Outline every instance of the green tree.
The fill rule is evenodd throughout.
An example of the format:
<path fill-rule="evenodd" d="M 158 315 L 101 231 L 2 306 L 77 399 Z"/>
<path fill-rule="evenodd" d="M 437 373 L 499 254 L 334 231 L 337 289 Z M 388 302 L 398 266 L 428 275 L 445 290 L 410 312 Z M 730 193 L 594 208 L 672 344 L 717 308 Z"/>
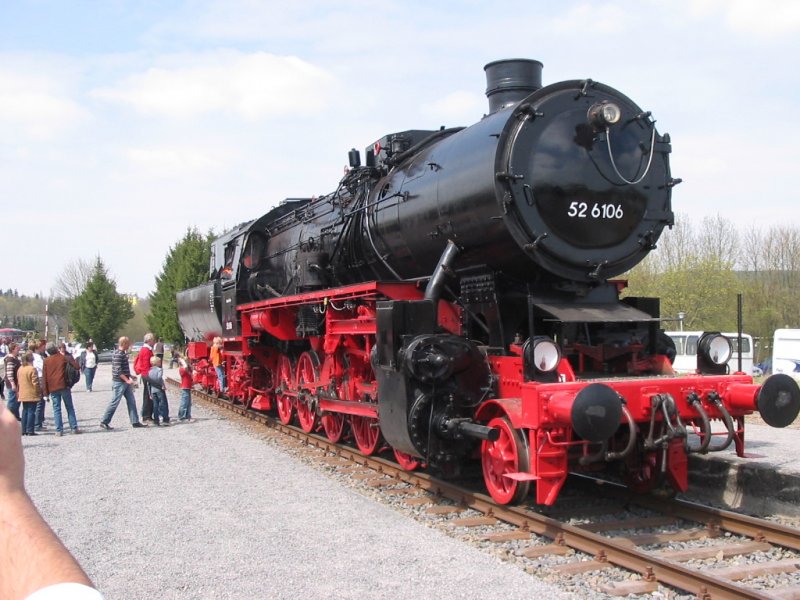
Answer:
<path fill-rule="evenodd" d="M 629 273 L 629 287 L 626 291 L 626 295 L 657 297 L 661 299 L 661 317 L 674 318 L 681 312 L 686 314 L 684 328 L 690 330 L 736 330 L 736 294 L 746 291 L 744 283 L 733 270 L 737 260 L 739 241 L 738 233 L 729 222 L 720 217 L 704 219 L 700 224 L 694 224 L 688 219 L 678 219 L 674 228 L 664 233 L 659 243 L 659 248 Z M 677 329 L 677 323 L 666 321 L 665 329 Z"/>
<path fill-rule="evenodd" d="M 99 348 L 112 347 L 119 332 L 123 325 L 133 317 L 133 310 L 127 298 L 117 292 L 115 280 L 109 278 L 107 270 L 101 258 L 97 257 L 90 277 L 82 293 L 74 299 L 70 313 L 74 328 L 79 338 L 84 339 L 92 338 Z"/>
<path fill-rule="evenodd" d="M 141 341 L 146 333 L 151 330 L 146 320 L 150 310 L 150 304 L 148 298 L 144 298 L 137 298 L 133 305 L 134 315 L 132 319 L 125 325 L 124 332 L 131 340 L 137 341 Z"/>
<path fill-rule="evenodd" d="M 156 289 L 150 296 L 150 312 L 147 316 L 147 321 L 153 333 L 166 341 L 182 345 L 185 338 L 178 321 L 176 299 L 176 292 L 199 285 L 208 280 L 208 267 L 213 236 L 211 232 L 204 236 L 191 227 L 179 242 L 170 249 L 164 261 L 162 271 L 156 278 Z"/>

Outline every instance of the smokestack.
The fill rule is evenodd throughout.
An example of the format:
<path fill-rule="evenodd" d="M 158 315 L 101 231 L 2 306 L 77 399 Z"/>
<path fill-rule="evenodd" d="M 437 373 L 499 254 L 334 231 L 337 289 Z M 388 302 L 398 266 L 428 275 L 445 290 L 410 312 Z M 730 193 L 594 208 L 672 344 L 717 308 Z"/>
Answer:
<path fill-rule="evenodd" d="M 486 95 L 489 100 L 490 114 L 518 102 L 534 91 L 542 88 L 542 81 L 541 77 L 543 65 L 540 61 L 526 59 L 506 59 L 488 63 L 484 68 L 486 74 L 487 84 Z"/>

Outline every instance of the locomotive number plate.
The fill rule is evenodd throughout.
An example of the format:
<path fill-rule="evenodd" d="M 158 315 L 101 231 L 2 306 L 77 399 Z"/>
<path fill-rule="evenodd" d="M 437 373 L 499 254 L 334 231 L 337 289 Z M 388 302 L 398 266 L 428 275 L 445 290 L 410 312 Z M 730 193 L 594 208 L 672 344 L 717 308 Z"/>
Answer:
<path fill-rule="evenodd" d="M 624 218 L 624 212 L 622 205 L 609 203 L 609 204 L 594 203 L 590 206 L 587 202 L 571 202 L 567 214 L 570 218 L 618 219 Z"/>

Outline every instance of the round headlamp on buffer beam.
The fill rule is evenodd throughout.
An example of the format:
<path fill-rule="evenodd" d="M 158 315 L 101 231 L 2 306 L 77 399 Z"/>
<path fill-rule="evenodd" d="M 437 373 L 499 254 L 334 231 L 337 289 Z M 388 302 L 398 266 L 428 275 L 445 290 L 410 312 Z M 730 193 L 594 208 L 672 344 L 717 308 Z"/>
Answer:
<path fill-rule="evenodd" d="M 699 373 L 706 374 L 727 374 L 729 370 L 728 365 L 733 353 L 733 349 L 730 340 L 718 332 L 707 332 L 702 335 L 698 341 L 697 358 L 697 369 Z"/>
<path fill-rule="evenodd" d="M 543 382 L 555 382 L 558 377 L 557 369 L 561 361 L 562 356 L 560 346 L 547 336 L 534 336 L 522 345 L 525 375 L 528 380 L 535 380 Z"/>

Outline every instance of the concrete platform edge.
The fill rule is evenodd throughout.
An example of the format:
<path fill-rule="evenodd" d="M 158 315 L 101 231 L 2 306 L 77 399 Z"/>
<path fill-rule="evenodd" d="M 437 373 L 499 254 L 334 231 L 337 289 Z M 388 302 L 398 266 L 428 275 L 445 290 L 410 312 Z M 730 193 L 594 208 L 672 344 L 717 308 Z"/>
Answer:
<path fill-rule="evenodd" d="M 751 463 L 726 460 L 712 456 L 689 456 L 689 491 L 687 495 L 698 500 L 761 516 L 776 515 L 791 517 L 800 517 L 800 476 L 796 473 L 784 472 L 774 466 L 756 462 Z"/>

